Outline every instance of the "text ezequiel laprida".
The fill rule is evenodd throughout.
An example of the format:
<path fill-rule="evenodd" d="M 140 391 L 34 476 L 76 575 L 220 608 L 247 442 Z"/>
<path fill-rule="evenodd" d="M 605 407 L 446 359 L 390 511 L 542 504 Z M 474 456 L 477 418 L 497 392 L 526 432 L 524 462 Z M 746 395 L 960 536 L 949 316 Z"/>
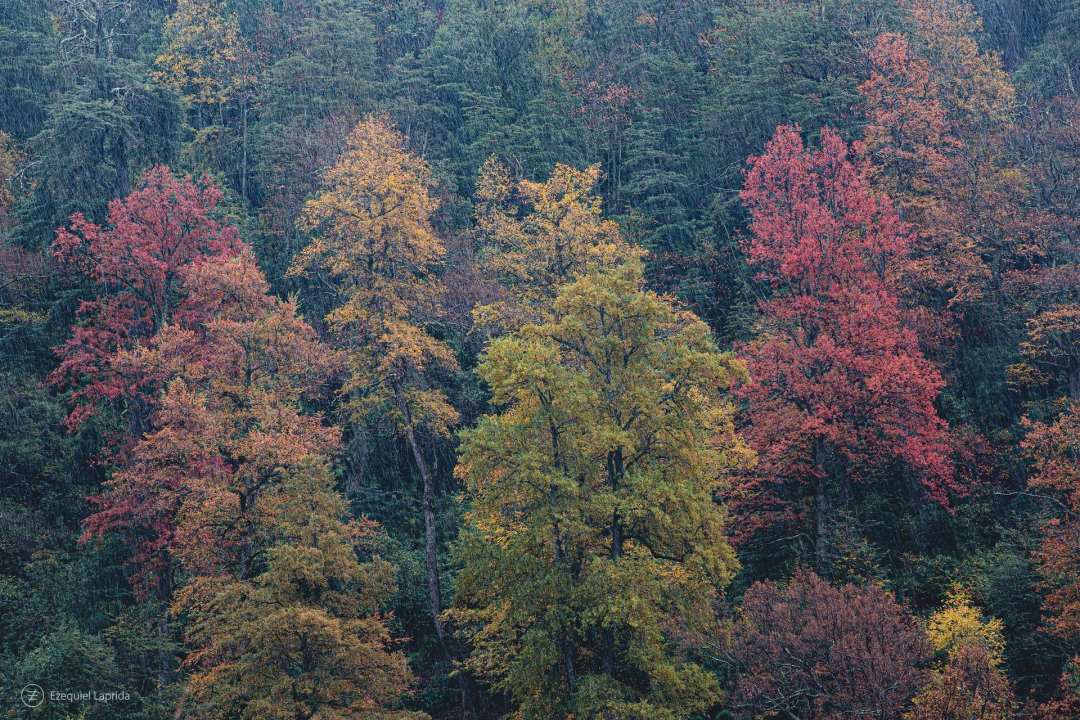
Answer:
<path fill-rule="evenodd" d="M 54 702 L 107 702 L 127 701 L 131 699 L 129 693 L 123 690 L 110 691 L 95 690 L 77 691 L 61 691 L 53 690 L 49 692 L 49 701 Z"/>

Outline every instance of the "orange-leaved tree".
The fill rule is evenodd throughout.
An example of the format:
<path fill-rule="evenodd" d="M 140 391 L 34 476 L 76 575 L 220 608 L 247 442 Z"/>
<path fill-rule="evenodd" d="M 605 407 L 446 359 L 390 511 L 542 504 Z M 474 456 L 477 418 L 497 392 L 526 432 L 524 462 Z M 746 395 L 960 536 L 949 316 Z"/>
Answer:
<path fill-rule="evenodd" d="M 376 556 L 363 563 L 358 558 L 372 553 L 373 525 L 348 522 L 343 500 L 335 493 L 327 461 L 339 448 L 338 432 L 302 410 L 303 398 L 316 395 L 336 359 L 297 314 L 295 304 L 274 298 L 249 253 L 201 263 L 187 278 L 188 293 L 201 299 L 202 320 L 192 328 L 169 324 L 136 348 L 119 354 L 115 365 L 134 375 L 158 378 L 164 385 L 151 431 L 132 449 L 98 501 L 102 508 L 86 521 L 86 539 L 112 533 L 133 543 L 137 588 L 169 588 L 172 615 L 183 618 L 191 651 L 184 663 L 190 674 L 182 712 L 198 718 L 253 713 L 275 717 L 332 717 L 355 714 L 387 718 L 411 680 L 403 657 L 390 650 L 391 639 L 377 611 L 392 589 L 390 568 Z"/>
<path fill-rule="evenodd" d="M 1032 717 L 1043 718 L 1073 717 L 1080 709 L 1080 697 L 1077 680 L 1080 663 L 1080 405 L 1071 401 L 1053 423 L 1034 422 L 1025 418 L 1028 433 L 1022 444 L 1026 458 L 1033 464 L 1029 488 L 1036 497 L 1041 496 L 1051 514 L 1051 518 L 1042 529 L 1043 539 L 1034 557 L 1041 578 L 1041 587 L 1046 593 L 1043 603 L 1044 623 L 1073 657 L 1063 670 L 1058 698 L 1036 709 Z"/>
<path fill-rule="evenodd" d="M 946 425 L 932 405 L 943 384 L 938 372 L 923 358 L 915 334 L 904 326 L 899 305 L 888 289 L 889 264 L 906 249 L 905 229 L 887 198 L 873 196 L 858 166 L 848 159 L 848 148 L 835 131 L 824 129 L 821 151 L 806 150 L 796 127 L 780 127 L 762 155 L 751 159 L 741 197 L 752 215 L 751 237 L 744 242 L 745 251 L 767 294 L 757 305 L 762 317 L 759 338 L 739 348 L 753 379 L 738 391 L 747 404 L 744 415 L 747 441 L 759 452 L 759 466 L 740 488 L 741 502 L 758 503 L 797 517 L 814 516 L 813 540 L 818 563 L 824 567 L 828 541 L 829 503 L 846 500 L 857 483 L 882 481 L 899 465 L 918 477 L 930 497 L 946 506 L 948 490 L 956 490 L 946 442 Z"/>
<path fill-rule="evenodd" d="M 434 504 L 434 478 L 419 433 L 445 438 L 458 418 L 439 385 L 440 374 L 457 370 L 457 361 L 448 347 L 427 331 L 437 317 L 435 304 L 442 291 L 438 273 L 446 252 L 429 221 L 439 204 L 431 195 L 430 171 L 426 162 L 407 151 L 405 137 L 381 116 L 357 124 L 335 164 L 326 172 L 321 193 L 307 203 L 302 221 L 315 237 L 297 257 L 290 272 L 295 275 L 318 267 L 335 280 L 339 301 L 326 318 L 345 355 L 348 376 L 342 392 L 356 421 L 372 423 L 387 417 L 397 433 L 405 436 L 422 480 L 426 567 L 433 623 L 440 646 L 445 646 L 436 550 L 437 543 Z"/>
<path fill-rule="evenodd" d="M 872 77 L 860 87 L 867 113 L 864 152 L 872 161 L 866 168 L 877 189 L 890 193 L 912 230 L 911 256 L 904 262 L 905 290 L 911 298 L 937 312 L 984 301 L 989 293 L 1003 289 L 1016 254 L 1015 239 L 1031 235 L 1029 215 L 1019 210 L 1025 202 L 1024 175 L 1016 171 L 1004 132 L 1015 117 L 1016 95 L 998 55 L 980 50 L 976 38 L 982 25 L 967 0 L 947 0 L 929 3 L 910 0 L 902 3 L 916 29 L 912 37 L 882 34 L 871 54 Z"/>

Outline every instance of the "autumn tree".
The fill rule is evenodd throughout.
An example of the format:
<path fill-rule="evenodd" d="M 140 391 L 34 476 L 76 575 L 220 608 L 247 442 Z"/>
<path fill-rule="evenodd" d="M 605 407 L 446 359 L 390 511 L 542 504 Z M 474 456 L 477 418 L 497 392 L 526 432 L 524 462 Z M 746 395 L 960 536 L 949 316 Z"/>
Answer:
<path fill-rule="evenodd" d="M 931 78 L 942 88 L 941 100 L 948 115 L 968 133 L 992 129 L 993 125 L 1014 118 L 1016 94 L 997 52 L 981 50 L 977 41 L 978 34 L 983 31 L 982 22 L 971 2 L 967 0 L 901 0 L 900 4 L 917 26 L 916 36 L 931 69 Z"/>
<path fill-rule="evenodd" d="M 344 503 L 334 491 L 327 460 L 338 450 L 338 432 L 300 409 L 302 398 L 316 395 L 335 358 L 296 313 L 296 305 L 273 298 L 250 253 L 203 262 L 186 278 L 190 297 L 200 297 L 201 321 L 191 328 L 169 323 L 144 343 L 119 355 L 116 364 L 131 374 L 161 378 L 165 386 L 151 430 L 132 451 L 97 502 L 102 508 L 85 522 L 87 539 L 112 533 L 132 542 L 134 577 L 142 586 L 180 587 L 172 598 L 172 614 L 188 621 L 186 636 L 193 649 L 185 661 L 192 674 L 184 711 L 197 716 L 294 717 L 332 716 L 361 712 L 384 718 L 411 681 L 402 656 L 389 652 L 390 637 L 377 612 L 392 588 L 389 567 L 376 557 L 360 564 L 357 551 L 368 552 L 375 527 L 347 524 Z"/>
<path fill-rule="evenodd" d="M 1021 281 L 1012 283 L 1012 287 L 1025 312 L 1025 335 L 1019 345 L 1022 361 L 1009 368 L 1010 379 L 1022 386 L 1055 395 L 1067 395 L 1071 401 L 1080 399 L 1080 298 L 1077 294 L 1080 265 L 1075 239 L 1080 233 L 1080 197 L 1076 191 L 1080 177 L 1080 105 L 1072 98 L 1061 98 L 1051 102 L 1037 105 L 1017 123 L 1010 133 L 1017 153 L 1033 159 L 1026 164 L 1027 194 L 1032 205 L 1026 212 L 1034 231 L 1020 247 L 1024 271 L 1014 273 Z"/>
<path fill-rule="evenodd" d="M 640 255 L 622 239 L 617 224 L 602 217 L 601 200 L 595 191 L 600 175 L 599 166 L 579 170 L 559 163 L 545 183 L 512 180 L 506 167 L 492 156 L 481 168 L 477 183 L 476 227 L 480 246 L 478 261 L 481 271 L 507 289 L 505 299 L 477 307 L 474 312 L 480 325 L 497 325 L 513 329 L 529 322 L 540 321 L 562 285 L 579 276 Z"/>
<path fill-rule="evenodd" d="M 874 68 L 869 80 L 860 86 L 868 117 L 864 150 L 872 160 L 867 170 L 876 187 L 891 194 L 912 229 L 911 257 L 904 261 L 905 288 L 912 301 L 926 306 L 939 315 L 950 308 L 965 312 L 1005 288 L 1018 255 L 1017 241 L 1033 233 L 1024 212 L 1025 177 L 1017 171 L 1004 130 L 1016 118 L 1016 93 L 998 55 L 980 49 L 976 39 L 983 27 L 972 6 L 965 0 L 947 0 L 943 2 L 901 2 L 916 30 L 911 37 L 893 34 L 880 35 L 870 57 Z M 934 332 L 948 334 L 948 325 L 939 325 Z"/>
<path fill-rule="evenodd" d="M 413 682 L 404 655 L 392 651 L 394 643 L 379 611 L 393 589 L 393 569 L 373 553 L 377 526 L 371 522 L 346 522 L 347 510 L 340 496 L 335 493 L 328 469 L 318 458 L 306 458 L 308 465 L 279 478 L 279 484 L 260 498 L 268 521 L 259 528 L 271 541 L 262 546 L 261 572 L 246 581 L 230 576 L 201 577 L 180 591 L 173 609 L 193 618 L 188 634 L 196 649 L 185 660 L 192 673 L 182 714 L 189 717 L 302 718 L 427 718 L 425 714 L 394 710 Z"/>
<path fill-rule="evenodd" d="M 445 631 L 440 617 L 442 606 L 437 564 L 433 474 L 419 433 L 445 438 L 458 418 L 438 384 L 439 374 L 457 370 L 457 361 L 447 346 L 427 332 L 436 317 L 434 304 L 440 293 L 439 267 L 446 252 L 429 221 L 439 202 L 430 195 L 430 170 L 425 162 L 407 151 L 405 138 L 383 117 L 374 117 L 357 125 L 334 166 L 326 172 L 323 191 L 306 205 L 303 221 L 315 237 L 296 259 L 290 273 L 299 274 L 318 268 L 335 281 L 339 301 L 326 318 L 345 353 L 348 377 L 342 391 L 355 420 L 371 424 L 387 417 L 397 434 L 405 436 L 423 483 L 423 509 L 425 529 L 425 558 L 432 618 L 440 646 L 445 647 Z"/>
<path fill-rule="evenodd" d="M 86 220 L 80 212 L 72 216 L 72 228 L 58 230 L 53 247 L 56 256 L 69 271 L 84 274 L 96 285 L 96 298 L 80 303 L 81 324 L 73 328 L 73 336 L 57 349 L 62 364 L 48 376 L 50 385 L 71 389 L 76 406 L 69 417 L 68 424 L 74 428 L 105 404 L 116 404 L 126 416 L 131 435 L 136 437 L 148 428 L 151 395 L 161 386 L 145 385 L 142 378 L 125 375 L 116 365 L 117 356 L 171 324 L 187 327 L 201 318 L 197 299 L 190 296 L 187 278 L 205 259 L 234 257 L 244 247 L 235 228 L 215 218 L 215 208 L 222 195 L 212 183 L 175 178 L 168 169 L 160 166 L 147 173 L 138 187 L 128 198 L 111 202 L 108 221 L 104 227 Z"/>
<path fill-rule="evenodd" d="M 1016 705 L 1011 685 L 1002 668 L 1005 643 L 1002 633 L 1003 623 L 997 619 L 984 620 L 973 605 L 970 595 L 962 589 L 955 588 L 949 594 L 944 606 L 928 620 L 927 636 L 936 653 L 943 657 L 927 685 L 913 701 L 914 709 L 907 717 L 916 720 L 1006 720 L 1015 716 Z"/>
<path fill-rule="evenodd" d="M 246 73 L 244 65 L 250 53 L 241 34 L 236 16 L 225 14 L 225 5 L 214 0 L 179 0 L 175 11 L 169 18 L 162 29 L 166 44 L 155 62 L 159 69 L 153 73 L 155 79 L 175 89 L 191 102 L 216 107 L 223 105 L 253 79 Z"/>
<path fill-rule="evenodd" d="M 780 127 L 762 155 L 751 159 L 741 197 L 752 215 L 751 234 L 742 247 L 768 294 L 757 304 L 762 317 L 758 339 L 741 348 L 752 379 L 738 391 L 745 402 L 746 438 L 761 456 L 758 468 L 738 490 L 738 496 L 779 512 L 813 515 L 816 561 L 823 572 L 826 561 L 830 504 L 847 499 L 856 483 L 879 483 L 898 462 L 918 476 L 928 496 L 946 506 L 948 491 L 961 489 L 954 483 L 945 437 L 946 425 L 932 405 L 943 384 L 936 370 L 923 358 L 914 333 L 903 325 L 899 304 L 889 291 L 890 264 L 906 247 L 905 229 L 887 198 L 873 196 L 839 135 L 828 129 L 822 132 L 822 150 L 806 150 L 796 128 Z"/>
<path fill-rule="evenodd" d="M 183 285 L 177 288 L 192 308 L 198 308 L 188 323 L 168 323 L 130 348 L 121 348 L 109 358 L 117 377 L 137 379 L 139 385 L 159 390 L 142 398 L 146 412 L 147 433 L 116 456 L 120 466 L 102 492 L 92 499 L 98 510 L 85 519 L 83 541 L 108 536 L 123 538 L 132 552 L 127 564 L 134 589 L 141 596 L 154 598 L 161 607 L 159 635 L 166 639 L 170 633 L 166 609 L 177 586 L 177 575 L 183 575 L 185 536 L 180 530 L 185 499 L 200 482 L 220 482 L 224 471 L 221 458 L 207 451 L 207 442 L 229 440 L 227 428 L 199 422 L 206 415 L 175 413 L 166 427 L 156 414 L 169 406 L 160 395 L 185 384 L 205 388 L 212 379 L 218 381 L 217 390 L 253 413 L 267 412 L 274 421 L 287 422 L 290 417 L 266 407 L 266 396 L 254 393 L 260 383 L 274 385 L 325 368 L 311 330 L 296 318 L 293 305 L 279 306 L 266 293 L 266 284 L 249 254 L 231 257 L 214 257 L 185 268 Z M 273 463 L 297 450 L 279 438 L 272 442 L 251 416 L 242 417 L 235 412 L 231 417 L 245 428 L 240 434 L 251 446 L 236 449 L 235 465 L 246 472 L 232 502 L 224 505 L 251 506 L 261 484 L 276 472 Z M 334 445 L 316 419 L 294 417 L 291 438 L 306 436 L 308 445 L 326 451 Z M 242 539 L 232 544 L 222 537 L 214 538 L 223 551 L 246 545 L 249 556 L 251 525 L 242 511 L 240 517 L 214 518 Z M 163 657 L 159 683 L 168 685 L 172 677 L 172 657 Z M 261 475 L 252 471 L 261 464 Z M 218 493 L 219 502 L 229 497 Z"/>
<path fill-rule="evenodd" d="M 313 417 L 281 414 L 266 402 L 297 404 L 305 391 L 311 395 L 333 359 L 315 339 L 313 331 L 297 317 L 295 305 L 278 301 L 267 294 L 267 285 L 249 253 L 234 257 L 210 259 L 189 270 L 184 282 L 187 297 L 199 303 L 199 320 L 188 325 L 168 324 L 133 348 L 120 350 L 111 362 L 120 374 L 141 379 L 165 391 L 165 397 L 188 386 L 204 390 L 212 386 L 220 401 L 234 403 L 227 417 L 236 427 L 211 424 L 206 412 L 172 413 L 166 427 L 154 419 L 155 431 L 141 441 L 97 501 L 100 510 L 85 521 L 86 538 L 112 533 L 127 537 L 133 548 L 131 563 L 136 584 L 146 588 L 164 584 L 171 591 L 178 547 L 190 542 L 177 535 L 181 501 L 199 477 L 210 483 L 220 480 L 222 445 L 233 435 L 247 442 L 266 442 L 260 433 L 250 434 L 260 420 L 271 421 L 282 438 L 259 447 L 238 445 L 231 450 L 233 468 L 247 485 L 218 490 L 238 496 L 233 502 L 220 501 L 221 506 L 251 507 L 260 487 L 271 480 L 277 468 L 289 465 L 293 456 L 330 453 L 336 441 Z M 232 551 L 245 544 L 243 524 L 233 519 L 224 524 L 241 537 L 234 542 L 223 537 L 189 539 L 194 552 Z M 153 397 L 155 415 L 163 397 Z"/>
<path fill-rule="evenodd" d="M 800 569 L 784 588 L 771 581 L 756 583 L 747 590 L 732 630 L 730 660 L 738 671 L 730 702 L 737 718 L 771 716 L 830 720 L 859 715 L 900 720 L 910 699 L 926 681 L 922 665 L 932 651 L 915 618 L 886 591 L 872 584 L 862 588 L 849 584 L 835 589 L 808 569 Z"/>
<path fill-rule="evenodd" d="M 243 198 L 249 199 L 250 154 L 249 121 L 258 88 L 259 58 L 242 35 L 236 14 L 226 15 L 226 4 L 217 0 L 180 0 L 162 29 L 164 43 L 161 53 L 155 60 L 156 69 L 151 74 L 155 80 L 175 90 L 189 102 L 193 113 L 196 136 L 186 149 L 190 157 L 209 162 L 218 170 L 234 170 L 237 176 L 236 187 Z M 239 116 L 238 168 L 227 166 L 221 159 L 227 126 L 225 110 L 234 105 Z"/>
<path fill-rule="evenodd" d="M 725 538 L 726 511 L 716 498 L 732 468 L 750 461 L 752 455 L 733 430 L 733 404 L 722 394 L 736 378 L 746 378 L 742 363 L 718 351 L 704 323 L 643 288 L 641 261 L 585 274 L 561 288 L 545 323 L 527 325 L 493 342 L 478 369 L 501 412 L 483 417 L 475 429 L 465 431 L 456 475 L 465 483 L 468 514 L 455 554 L 460 567 L 451 614 L 475 649 L 466 665 L 498 691 L 510 693 L 521 717 L 667 717 L 691 714 L 709 706 L 718 695 L 715 677 L 671 647 L 671 634 L 678 625 L 711 615 L 711 602 L 739 565 Z"/>
<path fill-rule="evenodd" d="M 859 86 L 866 105 L 868 117 L 862 149 L 872 160 L 867 169 L 871 178 L 893 198 L 910 223 L 917 218 L 942 177 L 952 153 L 959 149 L 961 142 L 953 134 L 940 98 L 943 90 L 932 78 L 930 64 L 914 52 L 907 37 L 888 32 L 878 37 L 870 55 L 872 69 L 870 78 Z"/>

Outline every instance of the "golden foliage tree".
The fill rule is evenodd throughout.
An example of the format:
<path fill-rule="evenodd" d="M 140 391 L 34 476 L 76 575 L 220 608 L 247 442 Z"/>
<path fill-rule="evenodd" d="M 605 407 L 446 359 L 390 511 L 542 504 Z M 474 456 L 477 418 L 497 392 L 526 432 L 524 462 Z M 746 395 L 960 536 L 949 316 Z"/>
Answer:
<path fill-rule="evenodd" d="M 507 296 L 500 301 L 479 306 L 474 313 L 480 325 L 493 325 L 512 329 L 543 318 L 545 310 L 555 298 L 559 287 L 578 276 L 641 255 L 624 241 L 615 222 L 602 218 L 601 199 L 594 192 L 600 177 L 599 165 L 580 170 L 558 163 L 546 182 L 514 181 L 506 168 L 492 156 L 481 169 L 478 177 L 476 219 L 480 245 L 479 263 L 483 272 L 506 288 Z"/>
<path fill-rule="evenodd" d="M 250 66 L 253 56 L 240 32 L 238 20 L 235 15 L 225 15 L 225 4 L 216 0 L 178 0 L 175 12 L 166 22 L 162 30 L 165 41 L 164 49 L 154 62 L 159 69 L 151 73 L 154 79 L 173 88 L 193 103 L 219 107 L 255 82 Z"/>
<path fill-rule="evenodd" d="M 457 370 L 456 359 L 447 346 L 429 334 L 427 327 L 436 317 L 435 302 L 442 291 L 438 273 L 445 254 L 444 247 L 429 222 L 439 203 L 430 195 L 430 171 L 425 161 L 407 152 L 405 138 L 385 118 L 375 117 L 356 125 L 335 165 L 326 172 L 322 193 L 307 203 L 302 221 L 315 237 L 295 260 L 291 274 L 319 267 L 335 281 L 340 301 L 326 318 L 345 353 L 348 375 L 343 391 L 356 420 L 369 422 L 388 417 L 397 432 L 406 437 L 424 485 L 425 557 L 433 622 L 441 645 L 444 640 L 437 566 L 433 476 L 417 433 L 422 429 L 434 436 L 446 437 L 458 418 L 438 384 L 438 374 Z"/>
<path fill-rule="evenodd" d="M 716 499 L 730 470 L 753 456 L 732 428 L 733 407 L 723 391 L 746 372 L 741 363 L 717 350 L 705 323 L 642 288 L 642 263 L 634 261 L 584 275 L 561 288 L 543 325 L 530 324 L 493 342 L 478 370 L 503 412 L 485 417 L 465 434 L 456 474 L 465 484 L 470 507 L 456 554 L 460 566 L 453 613 L 474 647 L 467 667 L 513 697 L 521 718 L 594 717 L 670 718 L 687 716 L 708 707 L 718 695 L 717 679 L 673 648 L 672 634 L 681 624 L 711 617 L 711 602 L 739 566 L 725 538 L 726 509 Z"/>
<path fill-rule="evenodd" d="M 1010 121 L 1016 116 L 1016 93 L 998 53 L 981 50 L 976 39 L 983 29 L 981 20 L 969 0 L 902 0 L 901 5 L 910 15 L 917 27 L 917 39 L 929 64 L 932 79 L 941 89 L 940 99 L 953 122 L 968 131 L 980 129 L 992 130 L 1001 123 Z"/>
<path fill-rule="evenodd" d="M 225 717 L 298 719 L 319 718 L 421 718 L 425 715 L 392 710 L 412 682 L 404 655 L 390 651 L 393 642 L 378 610 L 393 589 L 391 567 L 376 556 L 364 563 L 357 562 L 357 553 L 372 553 L 376 528 L 372 522 L 346 522 L 347 511 L 322 458 L 306 456 L 260 499 L 263 520 L 255 530 L 269 541 L 262 549 L 261 572 L 248 580 L 231 575 L 206 575 L 180 590 L 173 608 L 192 619 L 187 636 L 198 647 L 185 661 L 193 671 L 186 708 L 192 717 Z"/>
<path fill-rule="evenodd" d="M 176 90 L 191 104 L 195 121 L 195 137 L 185 150 L 188 155 L 221 169 L 222 145 L 225 141 L 227 124 L 225 118 L 226 105 L 235 107 L 240 117 L 240 194 L 248 199 L 250 171 L 248 125 L 254 97 L 258 89 L 258 57 L 241 33 L 236 14 L 226 15 L 225 3 L 217 0 L 178 0 L 176 10 L 163 26 L 164 48 L 154 62 L 158 69 L 150 73 L 154 79 Z"/>
<path fill-rule="evenodd" d="M 955 587 L 949 594 L 945 606 L 928 620 L 927 637 L 936 652 L 944 658 L 926 686 L 913 700 L 913 710 L 904 717 L 908 720 L 1007 720 L 1015 715 L 1016 705 L 1012 688 L 1001 667 L 1005 645 L 1001 621 L 997 619 L 984 620 L 967 592 Z"/>

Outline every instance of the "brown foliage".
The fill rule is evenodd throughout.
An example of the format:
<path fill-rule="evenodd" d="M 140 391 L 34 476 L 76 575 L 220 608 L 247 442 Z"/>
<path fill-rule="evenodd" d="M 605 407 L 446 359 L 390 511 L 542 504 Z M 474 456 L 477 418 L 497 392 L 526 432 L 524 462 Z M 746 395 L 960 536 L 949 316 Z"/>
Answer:
<path fill-rule="evenodd" d="M 962 647 L 950 656 L 949 660 L 940 673 L 936 674 L 915 700 L 913 711 L 905 716 L 905 720 L 1006 720 L 1014 716 L 1014 700 L 1011 685 L 1003 672 L 994 665 L 993 659 L 983 646 L 972 645 Z"/>
<path fill-rule="evenodd" d="M 900 718 L 903 707 L 925 681 L 926 674 L 921 666 L 931 649 L 914 618 L 886 591 L 872 585 L 862 588 L 849 584 L 836 589 L 809 570 L 799 570 L 785 589 L 770 581 L 756 583 L 746 592 L 740 617 L 733 628 L 732 653 L 742 671 L 734 685 L 731 705 L 738 719 L 764 716 L 828 719 L 862 715 L 878 718 Z"/>

